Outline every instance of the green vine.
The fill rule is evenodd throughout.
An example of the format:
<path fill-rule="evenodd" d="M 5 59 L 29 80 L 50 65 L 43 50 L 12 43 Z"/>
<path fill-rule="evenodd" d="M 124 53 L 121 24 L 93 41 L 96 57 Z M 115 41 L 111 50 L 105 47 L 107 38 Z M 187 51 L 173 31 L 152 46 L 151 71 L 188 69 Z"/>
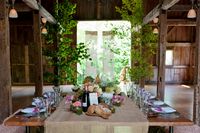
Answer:
<path fill-rule="evenodd" d="M 156 35 L 152 33 L 152 28 L 148 25 L 144 25 L 143 22 L 143 4 L 142 0 L 122 0 L 122 7 L 116 7 L 116 11 L 120 13 L 123 20 L 128 20 L 131 24 L 131 51 L 131 67 L 129 70 L 129 74 L 132 80 L 138 83 L 140 79 L 144 79 L 152 76 L 153 74 L 153 67 L 150 61 L 155 53 L 156 47 L 156 41 L 157 37 Z"/>
<path fill-rule="evenodd" d="M 65 0 L 61 3 L 55 3 L 53 16 L 54 16 L 57 22 L 56 24 L 48 24 L 47 26 L 48 34 L 45 35 L 46 43 L 43 54 L 45 55 L 47 60 L 49 64 L 49 67 L 54 69 L 53 72 L 46 72 L 45 75 L 47 81 L 51 82 L 56 86 L 57 86 L 63 83 L 69 82 L 73 84 L 76 84 L 76 77 L 77 73 L 76 68 L 76 64 L 82 62 L 80 61 L 89 58 L 88 49 L 84 43 L 77 44 L 77 46 L 72 46 L 73 40 L 70 35 L 74 34 L 73 31 L 77 25 L 77 21 L 76 21 L 72 18 L 76 11 L 76 5 L 71 3 L 67 0 Z"/>

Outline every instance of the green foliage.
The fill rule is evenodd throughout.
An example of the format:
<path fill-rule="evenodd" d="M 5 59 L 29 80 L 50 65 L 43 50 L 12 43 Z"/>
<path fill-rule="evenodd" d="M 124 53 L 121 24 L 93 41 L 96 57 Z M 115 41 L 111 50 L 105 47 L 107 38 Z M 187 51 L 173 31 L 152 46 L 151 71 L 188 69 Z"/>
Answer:
<path fill-rule="evenodd" d="M 46 46 L 44 48 L 43 54 L 45 55 L 48 62 L 49 67 L 54 68 L 54 72 L 53 73 L 49 72 L 44 75 L 49 82 L 53 82 L 54 85 L 57 86 L 60 84 L 64 83 L 67 81 L 73 84 L 77 83 L 76 82 L 76 63 L 80 63 L 82 61 L 81 60 L 89 58 L 88 49 L 84 43 L 77 44 L 77 46 L 72 46 L 73 39 L 70 38 L 70 35 L 72 35 L 77 23 L 74 19 L 73 21 L 73 15 L 76 11 L 76 5 L 71 3 L 67 0 L 65 0 L 61 3 L 56 3 L 54 8 L 54 12 L 53 14 L 57 22 L 55 25 L 49 24 L 47 26 L 48 34 L 45 35 L 46 42 Z"/>
<path fill-rule="evenodd" d="M 129 74 L 132 80 L 138 82 L 140 79 L 149 77 L 153 75 L 152 63 L 151 65 L 150 60 L 152 58 L 155 53 L 156 47 L 156 43 L 155 43 L 157 38 L 155 34 L 152 33 L 152 28 L 148 25 L 143 25 L 143 11 L 142 0 L 122 0 L 122 8 L 116 7 L 116 11 L 120 13 L 122 18 L 122 19 L 130 21 L 131 25 L 131 38 L 132 42 L 131 56 L 131 60 L 132 64 L 130 69 L 129 70 Z M 123 34 L 119 34 L 122 36 L 123 38 Z"/>

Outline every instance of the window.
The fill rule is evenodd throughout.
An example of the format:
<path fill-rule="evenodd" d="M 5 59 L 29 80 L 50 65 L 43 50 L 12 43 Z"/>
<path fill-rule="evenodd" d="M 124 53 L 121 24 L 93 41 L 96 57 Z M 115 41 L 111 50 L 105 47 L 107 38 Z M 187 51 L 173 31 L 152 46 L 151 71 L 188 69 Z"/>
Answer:
<path fill-rule="evenodd" d="M 170 50 L 166 50 L 166 54 L 165 65 L 173 65 L 173 50 L 171 48 Z"/>

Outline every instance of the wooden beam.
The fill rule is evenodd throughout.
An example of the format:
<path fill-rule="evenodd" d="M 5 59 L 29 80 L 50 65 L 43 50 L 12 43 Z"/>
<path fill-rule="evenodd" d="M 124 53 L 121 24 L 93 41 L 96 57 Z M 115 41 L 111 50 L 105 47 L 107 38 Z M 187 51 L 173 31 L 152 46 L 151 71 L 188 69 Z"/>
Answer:
<path fill-rule="evenodd" d="M 38 2 L 35 0 L 21 0 L 25 3 L 31 8 L 35 10 L 39 10 Z"/>
<path fill-rule="evenodd" d="M 185 42 L 179 42 L 171 43 L 167 42 L 166 46 L 169 47 L 173 46 L 178 47 L 189 47 L 193 46 L 193 43 Z"/>
<path fill-rule="evenodd" d="M 173 27 L 169 28 L 168 26 L 169 29 L 167 35 L 168 37 L 175 29 L 174 25 Z"/>
<path fill-rule="evenodd" d="M 15 6 L 14 6 L 17 12 L 28 12 L 32 11 L 32 9 L 24 3 L 16 3 Z"/>
<path fill-rule="evenodd" d="M 168 19 L 167 21 L 167 25 L 170 26 L 196 26 L 196 21 L 195 20 L 181 19 Z"/>
<path fill-rule="evenodd" d="M 158 62 L 158 67 L 157 84 L 157 97 L 161 99 L 162 100 L 164 100 L 165 90 L 165 58 L 166 46 L 167 40 L 166 42 L 167 32 L 167 11 L 163 10 L 160 10 L 160 16 L 159 14 L 160 18 L 159 16 L 160 24 L 159 31 L 160 31 L 159 35 L 158 52 L 157 56 Z"/>
<path fill-rule="evenodd" d="M 200 125 L 200 10 L 198 7 L 197 14 L 197 18 L 196 35 L 196 41 L 195 58 L 195 67 L 194 74 L 195 72 L 194 79 L 194 98 L 193 115 L 193 120 L 195 123 L 196 124 Z M 200 0 L 198 0 L 198 4 L 200 1 Z"/>
<path fill-rule="evenodd" d="M 167 25 L 170 26 L 196 26 L 196 20 L 182 19 L 168 19 L 167 21 Z M 158 24 L 151 23 L 150 25 L 153 26 L 157 26 Z"/>
<path fill-rule="evenodd" d="M 158 4 L 155 8 L 148 13 L 143 19 L 143 24 L 146 24 L 151 21 L 156 17 L 159 15 L 159 11 L 161 7 L 161 4 Z"/>
<path fill-rule="evenodd" d="M 191 5 L 175 5 L 168 9 L 168 12 L 173 11 L 179 11 L 183 12 L 183 11 L 187 12 L 191 9 Z"/>
<path fill-rule="evenodd" d="M 166 10 L 171 7 L 175 4 L 181 0 L 164 0 L 163 3 L 160 3 L 146 15 L 143 19 L 143 24 L 147 24 L 149 22 L 153 20 L 153 18 L 157 17 L 159 14 L 160 9 Z"/>
<path fill-rule="evenodd" d="M 2 123 L 4 119 L 10 115 L 12 111 L 12 107 L 11 90 L 11 80 L 10 61 L 10 51 L 9 32 L 9 22 L 8 15 L 9 9 L 7 6 L 8 0 L 4 0 L 0 2 L 0 111 L 0 123 Z"/>
<path fill-rule="evenodd" d="M 165 10 L 166 10 L 174 5 L 181 0 L 164 0 L 163 4 L 162 5 L 162 9 Z"/>
<path fill-rule="evenodd" d="M 39 7 L 39 11 L 41 16 L 47 19 L 47 21 L 51 23 L 52 24 L 56 24 L 57 23 L 54 17 L 45 9 L 42 5 L 38 3 Z"/>
<path fill-rule="evenodd" d="M 43 90 L 43 74 L 42 57 L 42 43 L 41 36 L 40 21 L 41 23 L 40 18 L 39 11 L 34 11 L 33 16 L 33 30 L 34 36 L 35 52 L 36 59 L 35 62 L 35 76 L 36 74 L 35 81 L 35 96 L 42 96 Z"/>

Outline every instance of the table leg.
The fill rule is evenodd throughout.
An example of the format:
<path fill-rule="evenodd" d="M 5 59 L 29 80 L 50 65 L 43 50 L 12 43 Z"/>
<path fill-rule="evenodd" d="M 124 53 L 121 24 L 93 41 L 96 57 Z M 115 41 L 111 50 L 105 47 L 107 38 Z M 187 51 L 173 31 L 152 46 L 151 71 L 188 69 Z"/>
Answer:
<path fill-rule="evenodd" d="M 28 126 L 26 126 L 26 133 L 30 133 L 30 127 Z"/>
<path fill-rule="evenodd" d="M 169 126 L 169 133 L 173 133 L 173 126 Z"/>

